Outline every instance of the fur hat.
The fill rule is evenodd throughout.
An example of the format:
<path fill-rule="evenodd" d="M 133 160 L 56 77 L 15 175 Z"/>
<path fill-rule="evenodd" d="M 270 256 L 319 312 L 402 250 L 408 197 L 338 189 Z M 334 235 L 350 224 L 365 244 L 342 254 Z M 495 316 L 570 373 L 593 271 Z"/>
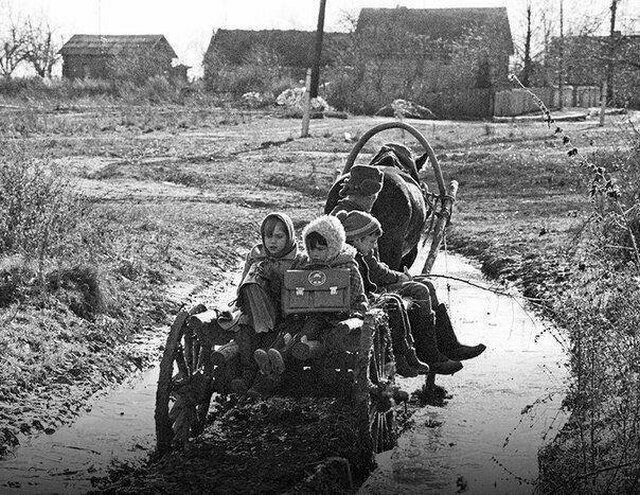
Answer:
<path fill-rule="evenodd" d="M 303 230 L 302 235 L 303 241 L 308 253 L 307 237 L 312 232 L 316 232 L 322 236 L 327 242 L 328 251 L 327 254 L 328 259 L 332 259 L 339 254 L 345 244 L 346 237 L 343 225 L 337 217 L 328 215 L 322 215 L 309 223 Z"/>
<path fill-rule="evenodd" d="M 355 165 L 350 170 L 349 175 L 342 187 L 340 194 L 343 197 L 350 194 L 355 194 L 365 196 L 370 196 L 379 193 L 383 186 L 384 175 L 378 168 L 367 165 Z"/>
<path fill-rule="evenodd" d="M 347 241 L 353 240 L 377 232 L 382 234 L 382 228 L 380 222 L 374 217 L 368 213 L 356 210 L 354 210 L 349 212 L 343 211 L 338 212 L 337 217 L 343 224 Z"/>

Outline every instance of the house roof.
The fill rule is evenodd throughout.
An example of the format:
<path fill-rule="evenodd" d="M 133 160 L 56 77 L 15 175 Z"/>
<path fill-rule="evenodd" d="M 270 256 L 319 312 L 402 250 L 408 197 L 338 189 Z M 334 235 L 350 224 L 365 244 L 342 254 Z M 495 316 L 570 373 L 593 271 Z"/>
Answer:
<path fill-rule="evenodd" d="M 460 38 L 471 29 L 475 27 L 489 27 L 495 32 L 509 54 L 513 54 L 513 44 L 506 7 L 486 8 L 445 8 L 423 9 L 411 9 L 404 7 L 396 8 L 365 8 L 361 9 L 356 28 L 357 31 L 366 31 L 376 29 L 392 30 L 400 26 L 404 30 L 415 34 L 428 36 L 432 39 L 453 40 Z"/>
<path fill-rule="evenodd" d="M 252 50 L 260 48 L 266 49 L 274 53 L 280 58 L 282 65 L 293 67 L 309 67 L 313 56 L 315 44 L 316 31 L 284 30 L 234 30 L 218 29 L 211 39 L 205 56 L 209 56 L 215 53 L 223 55 L 230 62 L 236 64 L 243 63 Z M 323 37 L 323 45 L 322 58 L 324 64 L 332 59 L 341 43 L 346 41 L 346 33 L 340 33 L 324 32 Z"/>
<path fill-rule="evenodd" d="M 64 56 L 69 55 L 115 55 L 123 50 L 144 48 L 159 49 L 163 49 L 174 58 L 178 56 L 163 35 L 91 35 L 75 34 L 63 46 L 58 52 Z"/>

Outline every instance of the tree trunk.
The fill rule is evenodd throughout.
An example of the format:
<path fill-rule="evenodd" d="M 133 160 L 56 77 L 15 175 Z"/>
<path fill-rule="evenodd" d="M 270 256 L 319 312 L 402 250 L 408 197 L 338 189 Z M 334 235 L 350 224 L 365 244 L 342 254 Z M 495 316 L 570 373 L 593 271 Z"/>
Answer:
<path fill-rule="evenodd" d="M 612 0 L 610 8 L 611 12 L 610 23 L 610 35 L 607 49 L 608 49 L 607 57 L 608 59 L 606 71 L 606 94 L 607 102 L 612 103 L 614 96 L 614 76 L 615 66 L 616 36 L 615 25 L 616 27 L 616 20 L 617 4 L 619 0 Z"/>

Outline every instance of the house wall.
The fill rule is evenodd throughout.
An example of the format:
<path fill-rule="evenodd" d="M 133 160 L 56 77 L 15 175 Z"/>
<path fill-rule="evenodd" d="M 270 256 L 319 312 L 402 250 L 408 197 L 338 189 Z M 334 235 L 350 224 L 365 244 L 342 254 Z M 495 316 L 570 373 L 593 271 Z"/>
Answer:
<path fill-rule="evenodd" d="M 71 79 L 82 79 L 86 78 L 95 79 L 112 79 L 114 76 L 114 66 L 116 62 L 116 57 L 109 55 L 63 55 L 63 69 L 62 73 L 63 77 Z M 172 70 L 171 62 L 172 60 L 171 55 L 162 50 L 158 50 L 148 54 L 141 52 L 132 52 L 130 56 L 124 55 L 122 61 L 123 68 L 126 70 L 128 64 L 145 64 L 145 59 L 148 59 L 147 64 L 151 64 L 159 68 L 161 73 L 170 75 Z M 136 69 L 132 65 L 131 70 Z"/>
<path fill-rule="evenodd" d="M 111 57 L 105 56 L 69 55 L 63 56 L 63 68 L 62 73 L 63 77 L 73 79 L 82 79 L 86 78 L 97 79 L 103 79 L 108 77 L 109 73 L 109 66 Z"/>

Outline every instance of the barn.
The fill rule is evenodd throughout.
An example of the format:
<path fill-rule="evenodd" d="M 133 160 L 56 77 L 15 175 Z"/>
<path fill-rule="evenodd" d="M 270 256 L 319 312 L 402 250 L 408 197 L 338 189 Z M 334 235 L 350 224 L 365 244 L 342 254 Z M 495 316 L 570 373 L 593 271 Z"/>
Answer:
<path fill-rule="evenodd" d="M 217 64 L 221 62 L 239 66 L 251 62 L 252 57 L 266 56 L 275 58 L 279 67 L 289 70 L 290 74 L 295 77 L 304 77 L 307 68 L 311 67 L 315 44 L 316 31 L 288 30 L 236 30 L 218 29 L 211 38 L 204 60 L 204 68 L 205 78 L 215 74 L 218 69 Z M 323 45 L 321 65 L 325 66 L 335 63 L 343 46 L 347 41 L 347 33 L 340 33 L 326 32 L 323 37 Z"/>
<path fill-rule="evenodd" d="M 104 79 L 113 79 L 124 75 L 138 72 L 147 75 L 170 75 L 172 71 L 172 61 L 177 58 L 176 53 L 163 35 L 90 35 L 76 34 L 69 39 L 59 51 L 63 58 L 63 77 L 72 79 L 81 78 Z"/>

